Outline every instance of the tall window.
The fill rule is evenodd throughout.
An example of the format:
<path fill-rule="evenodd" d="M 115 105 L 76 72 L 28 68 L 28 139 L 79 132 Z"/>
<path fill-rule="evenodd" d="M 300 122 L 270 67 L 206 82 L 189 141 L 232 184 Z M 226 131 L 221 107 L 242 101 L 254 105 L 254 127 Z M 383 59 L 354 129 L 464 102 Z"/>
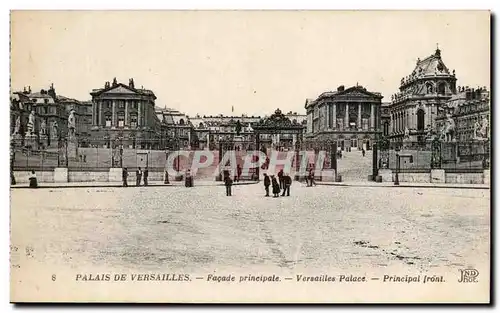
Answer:
<path fill-rule="evenodd" d="M 125 116 L 124 112 L 118 112 L 118 127 L 124 127 L 124 124 Z"/>
<path fill-rule="evenodd" d="M 105 115 L 105 126 L 107 127 L 111 127 L 112 125 L 112 115 L 108 113 L 108 114 Z"/>
<path fill-rule="evenodd" d="M 446 88 L 446 84 L 444 83 L 440 83 L 438 86 L 438 94 L 443 95 L 445 94 Z"/>
<path fill-rule="evenodd" d="M 136 127 L 137 125 L 137 115 L 135 114 L 131 114 L 130 117 L 130 126 L 132 127 Z"/>
<path fill-rule="evenodd" d="M 425 128 L 425 114 L 424 110 L 420 109 L 417 112 L 417 130 L 419 131 L 423 131 Z"/>
<path fill-rule="evenodd" d="M 388 136 L 389 134 L 389 124 L 388 122 L 384 122 L 383 132 L 384 136 Z"/>
<path fill-rule="evenodd" d="M 125 107 L 125 101 L 123 100 L 118 100 L 118 108 L 120 109 L 124 109 Z"/>

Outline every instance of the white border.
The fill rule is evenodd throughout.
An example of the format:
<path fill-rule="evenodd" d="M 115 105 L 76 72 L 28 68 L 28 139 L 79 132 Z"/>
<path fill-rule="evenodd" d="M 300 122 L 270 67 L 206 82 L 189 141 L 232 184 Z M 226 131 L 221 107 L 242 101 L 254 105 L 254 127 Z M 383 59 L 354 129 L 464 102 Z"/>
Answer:
<path fill-rule="evenodd" d="M 127 0 L 113 1 L 91 0 L 81 1 L 33 1 L 21 0 L 8 6 L 7 1 L 2 1 L 1 19 L 2 50 L 1 48 L 2 81 L 3 111 L 0 115 L 3 148 L 0 154 L 2 194 L 0 198 L 3 204 L 0 208 L 3 215 L 1 219 L 2 227 L 2 237 L 0 275 L 3 278 L 1 288 L 3 310 L 10 311 L 14 309 L 9 302 L 9 249 L 10 239 L 8 234 L 9 226 L 9 183 L 8 166 L 9 155 L 8 106 L 10 69 L 9 62 L 9 10 L 33 10 L 37 9 L 48 10 L 52 9 L 63 10 L 77 10 L 144 9 L 164 9 L 179 10 L 183 9 L 212 10 L 220 9 L 229 10 L 240 10 L 244 9 L 257 10 L 263 9 L 272 10 L 295 10 L 299 9 L 320 10 L 362 10 L 402 10 L 406 9 L 417 10 L 465 10 L 491 9 L 494 14 L 500 12 L 498 0 L 450 1 L 421 0 L 417 1 L 389 1 L 385 0 L 371 1 L 352 0 L 333 3 L 324 1 L 315 0 L 299 1 L 295 0 L 281 1 L 257 0 L 237 1 L 223 0 L 201 1 L 188 0 L 178 1 L 150 1 L 146 0 L 136 1 Z M 92 307 L 93 312 L 104 312 L 104 307 L 100 308 Z M 491 88 L 494 93 L 500 89 L 497 82 Z M 495 121 L 500 121 L 499 108 L 495 114 Z M 270 310 L 270 308 L 254 307 L 255 310 L 263 311 Z M 420 307 L 427 311 L 433 311 L 439 308 Z M 500 147 L 495 133 L 495 147 Z M 498 41 L 498 32 L 495 32 L 494 41 Z M 62 308 L 58 311 L 69 311 L 69 308 Z M 339 311 L 346 308 L 332 308 Z M 136 308 L 132 311 L 139 311 L 143 308 Z M 455 310 L 454 306 L 446 309 Z M 496 242 L 495 238 L 491 238 L 492 242 Z M 498 228 L 498 218 L 495 222 Z M 387 308 L 379 307 L 382 311 Z M 496 267 L 496 274 L 500 270 Z M 494 69 L 498 73 L 496 65 Z M 73 309 L 81 309 L 80 306 Z M 169 306 L 169 310 L 175 309 Z M 496 106 L 497 102 L 491 105 Z M 497 218 L 500 213 L 496 213 Z M 44 308 L 50 310 L 53 308 Z M 440 307 L 441 310 L 446 308 Z"/>

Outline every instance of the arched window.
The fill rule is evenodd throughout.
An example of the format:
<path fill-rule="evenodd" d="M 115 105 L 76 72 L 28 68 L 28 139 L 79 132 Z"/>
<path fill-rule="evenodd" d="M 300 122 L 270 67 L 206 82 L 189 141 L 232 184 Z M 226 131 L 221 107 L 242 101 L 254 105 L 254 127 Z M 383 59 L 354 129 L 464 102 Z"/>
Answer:
<path fill-rule="evenodd" d="M 432 83 L 428 82 L 427 84 L 426 82 L 426 86 L 427 94 L 432 94 L 434 92 Z"/>
<path fill-rule="evenodd" d="M 389 122 L 384 122 L 383 131 L 384 136 L 388 136 L 389 134 Z"/>
<path fill-rule="evenodd" d="M 180 125 L 184 125 L 184 119 L 181 118 L 179 122 Z"/>
<path fill-rule="evenodd" d="M 424 110 L 420 109 L 417 112 L 417 130 L 419 131 L 423 131 L 425 127 L 425 114 Z"/>
<path fill-rule="evenodd" d="M 443 95 L 445 94 L 446 88 L 446 84 L 443 82 L 439 84 L 438 87 L 438 94 Z"/>

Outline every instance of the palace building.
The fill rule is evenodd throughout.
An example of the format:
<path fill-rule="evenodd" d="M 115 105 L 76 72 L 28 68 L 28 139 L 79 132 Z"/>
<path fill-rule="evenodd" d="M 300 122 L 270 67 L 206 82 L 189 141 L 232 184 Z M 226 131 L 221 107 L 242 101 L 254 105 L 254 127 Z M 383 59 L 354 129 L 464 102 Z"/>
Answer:
<path fill-rule="evenodd" d="M 142 88 L 136 88 L 134 84 L 134 80 L 130 79 L 128 85 L 116 82 L 116 77 L 112 83 L 106 82 L 104 88 L 97 89 L 93 89 L 91 93 L 92 99 L 92 136 L 95 144 L 109 147 L 113 143 L 118 143 L 126 147 L 130 147 L 148 149 L 158 149 L 160 144 L 161 122 L 158 118 L 156 113 L 155 104 L 156 96 L 152 91 Z"/>
<path fill-rule="evenodd" d="M 398 93 L 392 96 L 392 102 L 390 106 L 391 130 L 390 140 L 393 142 L 406 143 L 406 145 L 421 144 L 425 143 L 426 134 L 430 130 L 436 131 L 436 118 L 441 107 L 445 103 L 454 95 L 457 93 L 455 70 L 450 71 L 444 63 L 441 56 L 441 50 L 438 48 L 435 53 L 422 60 L 418 59 L 415 67 L 411 74 L 401 79 L 401 82 Z"/>
<path fill-rule="evenodd" d="M 377 92 L 371 92 L 361 86 L 357 85 L 346 89 L 344 86 L 339 86 L 336 91 L 323 92 L 316 100 L 306 100 L 305 106 L 307 113 L 307 128 L 305 136 L 306 141 L 327 140 L 336 141 L 339 148 L 343 149 L 357 148 L 371 149 L 372 145 L 381 131 L 381 114 L 382 100 L 383 96 Z"/>
<path fill-rule="evenodd" d="M 467 87 L 463 87 L 460 91 L 449 100 L 438 113 L 436 121 L 437 134 L 443 134 L 447 124 L 447 115 L 452 119 L 455 126 L 454 133 L 454 140 L 461 142 L 469 142 L 479 140 L 486 140 L 490 138 L 490 94 L 486 87 L 482 87 L 474 89 Z"/>

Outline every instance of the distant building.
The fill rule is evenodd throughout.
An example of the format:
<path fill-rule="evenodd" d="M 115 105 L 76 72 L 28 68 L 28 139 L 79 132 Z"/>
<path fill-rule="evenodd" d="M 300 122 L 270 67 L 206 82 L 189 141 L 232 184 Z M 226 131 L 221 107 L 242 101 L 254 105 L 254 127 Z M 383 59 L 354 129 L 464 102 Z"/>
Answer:
<path fill-rule="evenodd" d="M 186 114 L 182 113 L 177 110 L 165 107 L 164 109 L 156 107 L 156 115 L 160 123 L 160 127 L 161 149 L 171 149 L 169 150 L 180 149 L 185 150 L 190 149 L 191 145 L 193 128 L 189 118 Z"/>
<path fill-rule="evenodd" d="M 91 123 L 90 117 L 92 115 L 90 102 L 82 102 L 56 94 L 55 88 L 52 84 L 47 90 L 43 89 L 38 92 L 32 92 L 30 87 L 26 88 L 21 92 L 14 92 L 11 98 L 11 134 L 15 131 L 17 117 L 20 117 L 20 130 L 21 138 L 25 133 L 29 115 L 32 110 L 35 114 L 35 123 L 34 132 L 38 137 L 40 148 L 49 147 L 58 147 L 60 141 L 66 138 L 68 133 L 67 124 L 69 115 L 71 110 L 75 110 L 76 120 L 76 133 L 79 143 L 88 140 L 90 135 L 89 130 Z"/>
<path fill-rule="evenodd" d="M 122 145 L 126 147 L 130 147 L 142 149 L 159 149 L 161 129 L 161 124 L 155 111 L 155 103 L 156 97 L 154 93 L 150 90 L 135 87 L 133 79 L 130 79 L 128 85 L 116 82 L 116 77 L 112 83 L 106 82 L 104 88 L 97 89 L 93 89 L 91 93 L 92 99 L 92 139 L 94 143 L 101 146 Z"/>
<path fill-rule="evenodd" d="M 381 107 L 381 117 L 380 115 L 381 122 L 381 128 L 382 136 L 387 137 L 389 137 L 390 133 L 391 126 L 391 122 L 390 107 L 391 103 L 389 102 L 382 102 Z"/>
<path fill-rule="evenodd" d="M 457 93 L 455 70 L 450 71 L 444 63 L 441 56 L 441 50 L 438 48 L 435 53 L 422 60 L 418 59 L 415 67 L 411 74 L 401 79 L 400 92 L 392 96 L 392 102 L 390 106 L 391 129 L 391 133 L 390 137 L 392 142 L 400 142 L 425 144 L 426 134 L 430 129 L 436 131 L 437 127 L 435 121 L 440 107 L 450 99 Z"/>
<path fill-rule="evenodd" d="M 383 97 L 380 93 L 367 91 L 364 87 L 358 85 L 345 89 L 345 86 L 339 86 L 336 91 L 323 92 L 316 100 L 307 99 L 305 106 L 307 113 L 307 122 L 306 141 L 318 141 L 329 140 L 337 142 L 337 146 L 344 150 L 346 148 L 371 149 L 373 143 L 381 132 L 381 109 L 382 105 L 381 101 Z"/>

